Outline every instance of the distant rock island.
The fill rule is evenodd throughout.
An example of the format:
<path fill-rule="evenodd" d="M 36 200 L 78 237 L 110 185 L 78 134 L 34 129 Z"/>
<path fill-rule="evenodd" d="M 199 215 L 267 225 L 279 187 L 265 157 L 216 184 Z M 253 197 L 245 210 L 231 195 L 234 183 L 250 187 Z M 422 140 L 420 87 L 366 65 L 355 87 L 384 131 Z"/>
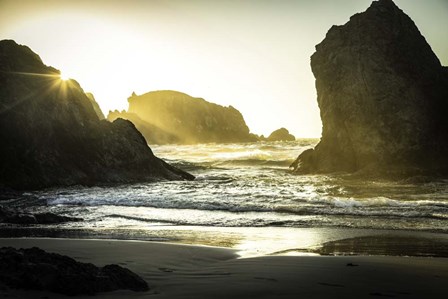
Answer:
<path fill-rule="evenodd" d="M 289 131 L 285 128 L 281 128 L 279 129 L 274 131 L 265 139 L 268 141 L 295 141 L 295 136 L 289 133 Z"/>
<path fill-rule="evenodd" d="M 316 79 L 316 86 L 323 128 L 321 140 L 317 146 L 302 153 L 292 165 L 296 172 L 303 173 L 356 172 L 362 174 L 380 174 L 403 175 L 448 173 L 448 69 L 442 65 L 412 20 L 390 0 L 380 0 L 373 2 L 365 12 L 353 15 L 345 25 L 332 27 L 311 57 L 311 67 Z"/>
<path fill-rule="evenodd" d="M 258 141 L 259 137 L 250 133 L 242 115 L 238 110 L 231 106 L 227 107 L 208 102 L 201 98 L 195 98 L 183 93 L 175 91 L 165 90 L 163 91 L 153 91 L 139 96 L 134 93 L 128 98 L 129 106 L 128 111 L 115 111 L 108 114 L 108 120 L 112 121 L 118 118 L 128 119 L 134 123 L 137 128 L 145 137 L 150 144 L 164 144 L 169 143 L 182 144 L 248 142 Z"/>
<path fill-rule="evenodd" d="M 132 123 L 126 120 L 119 119 L 111 123 L 105 120 L 99 121 L 102 114 L 92 96 L 86 95 L 78 83 L 73 80 L 64 81 L 60 79 L 60 71 L 44 65 L 38 55 L 25 46 L 19 45 L 11 40 L 1 40 L 0 45 L 0 171 L 0 188 L 29 189 L 55 186 L 81 184 L 120 183 L 161 179 L 192 179 L 193 176 L 174 167 L 155 157 L 145 140 Z"/>

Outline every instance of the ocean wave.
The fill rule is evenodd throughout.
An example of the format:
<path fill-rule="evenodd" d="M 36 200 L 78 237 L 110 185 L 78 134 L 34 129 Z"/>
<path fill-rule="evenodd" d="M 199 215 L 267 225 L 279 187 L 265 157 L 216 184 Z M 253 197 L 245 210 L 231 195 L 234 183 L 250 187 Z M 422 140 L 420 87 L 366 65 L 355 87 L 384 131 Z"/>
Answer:
<path fill-rule="evenodd" d="M 243 205 L 237 205 L 224 202 L 202 202 L 180 201 L 173 202 L 171 201 L 149 201 L 136 203 L 129 201 L 107 201 L 109 202 L 92 200 L 88 202 L 77 200 L 73 201 L 59 200 L 54 200 L 48 203 L 51 205 L 80 205 L 96 207 L 106 206 L 113 207 L 119 207 L 150 208 L 163 210 L 182 211 L 188 214 L 188 210 L 193 211 L 237 213 L 253 213 L 264 214 L 287 214 L 299 216 L 313 216 L 317 215 L 324 216 L 363 216 L 386 217 L 413 218 L 448 219 L 448 207 L 421 206 L 418 210 L 413 206 L 397 205 L 381 206 L 383 207 L 364 205 L 354 200 L 345 202 L 341 204 L 337 201 L 332 205 L 326 205 L 307 203 L 303 205 L 274 205 L 270 204 L 260 205 L 249 204 Z"/>
<path fill-rule="evenodd" d="M 280 216 L 271 214 L 264 215 L 260 214 L 253 215 L 237 214 L 227 218 L 221 210 L 218 214 L 198 214 L 198 212 L 193 213 L 197 217 L 182 217 L 182 212 L 172 214 L 154 213 L 148 217 L 122 214 L 105 214 L 102 219 L 120 219 L 129 225 L 139 225 L 133 221 L 158 226 L 205 226 L 228 227 L 303 227 L 315 225 L 329 225 L 331 226 L 343 223 L 344 227 L 353 225 L 353 221 L 358 221 L 366 215 L 341 214 L 311 215 L 298 216 L 289 214 Z M 395 215 L 372 214 L 364 221 L 359 222 L 356 226 L 367 227 L 378 220 L 382 219 L 387 223 L 392 224 L 397 222 L 404 222 L 412 223 L 419 219 L 426 219 L 430 221 L 440 221 L 444 222 L 446 218 L 435 215 L 403 215 L 399 217 Z M 111 221 L 117 225 L 116 220 Z"/>
<path fill-rule="evenodd" d="M 287 170 L 293 161 L 292 159 L 276 160 L 269 159 L 263 158 L 246 158 L 244 159 L 217 159 L 206 162 L 193 162 L 179 161 L 167 160 L 167 162 L 176 167 L 182 169 L 186 171 L 195 172 L 201 172 L 209 170 L 224 169 L 237 167 L 241 166 L 254 167 L 259 167 L 260 170 L 267 167 L 282 168 Z"/>
<path fill-rule="evenodd" d="M 157 146 L 153 152 L 173 165 L 193 173 L 197 179 L 193 181 L 165 181 L 117 186 L 87 187 L 77 186 L 32 192 L 25 194 L 30 200 L 17 201 L 17 205 L 49 205 L 51 210 L 86 219 L 77 226 L 122 227 L 133 226 L 145 228 L 149 225 L 258 226 L 336 226 L 384 228 L 400 228 L 401 223 L 406 223 L 406 229 L 445 229 L 448 216 L 448 193 L 447 181 L 414 184 L 406 182 L 348 180 L 344 176 L 332 175 L 306 175 L 294 176 L 287 173 L 290 162 L 310 144 L 287 143 L 230 144 L 224 145 L 215 144 L 186 146 Z"/>
<path fill-rule="evenodd" d="M 198 175 L 196 178 L 197 181 L 210 181 L 222 183 L 229 183 L 234 181 L 235 179 L 231 177 L 222 175 L 219 175 L 208 174 L 204 175 Z"/>
<path fill-rule="evenodd" d="M 181 224 L 177 221 L 168 220 L 160 219 L 147 218 L 143 217 L 133 216 L 124 215 L 116 214 L 112 214 L 108 215 L 104 215 L 103 217 L 118 218 L 120 218 L 130 220 L 146 222 L 157 223 L 162 223 L 167 224 L 177 225 Z"/>
<path fill-rule="evenodd" d="M 290 159 L 284 160 L 274 160 L 263 158 L 259 159 L 255 158 L 248 158 L 246 159 L 221 160 L 214 161 L 212 165 L 217 166 L 233 165 L 236 166 L 274 166 L 289 167 L 289 165 L 294 161 Z"/>
<path fill-rule="evenodd" d="M 336 207 L 344 208 L 367 207 L 386 207 L 409 206 L 409 203 L 392 199 L 385 197 L 378 197 L 370 198 L 362 200 L 349 197 L 351 198 L 331 198 L 327 201 L 334 205 Z M 414 206 L 413 204 L 410 205 Z"/>
<path fill-rule="evenodd" d="M 152 218 L 120 214 L 111 214 L 102 216 L 103 220 L 108 218 L 117 219 L 121 219 L 125 221 L 134 221 L 141 222 L 153 225 L 176 226 L 206 226 L 229 227 L 266 227 L 270 226 L 281 227 L 302 227 L 311 222 L 309 220 L 291 219 L 282 219 L 284 220 L 268 218 L 265 219 L 261 218 L 250 218 L 240 217 L 229 219 L 218 217 L 215 218 L 211 217 L 206 217 L 201 219 L 187 218 L 164 219 L 158 218 Z"/>
<path fill-rule="evenodd" d="M 242 165 L 256 166 L 258 165 L 262 166 L 267 164 L 272 165 L 288 167 L 299 153 L 317 143 L 316 140 L 302 140 L 291 142 L 265 142 L 253 143 L 231 144 L 204 144 L 185 146 L 171 146 L 173 145 L 158 146 L 153 148 L 154 152 L 160 157 L 180 167 L 185 167 L 189 169 L 214 167 L 222 165 L 231 165 L 235 166 Z"/>
<path fill-rule="evenodd" d="M 182 169 L 186 171 L 206 170 L 208 169 L 215 168 L 214 166 L 213 168 L 213 163 L 205 162 L 199 163 L 184 161 L 175 160 L 165 159 L 168 163 L 178 168 Z"/>

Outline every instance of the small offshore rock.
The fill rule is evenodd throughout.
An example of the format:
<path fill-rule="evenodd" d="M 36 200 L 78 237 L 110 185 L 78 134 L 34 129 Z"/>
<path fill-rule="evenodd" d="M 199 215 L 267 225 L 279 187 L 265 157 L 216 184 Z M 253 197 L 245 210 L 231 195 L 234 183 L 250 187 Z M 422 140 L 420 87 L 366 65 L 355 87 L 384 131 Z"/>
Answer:
<path fill-rule="evenodd" d="M 289 133 L 289 131 L 285 128 L 280 128 L 280 129 L 273 131 L 267 138 L 268 141 L 295 141 L 295 136 Z"/>

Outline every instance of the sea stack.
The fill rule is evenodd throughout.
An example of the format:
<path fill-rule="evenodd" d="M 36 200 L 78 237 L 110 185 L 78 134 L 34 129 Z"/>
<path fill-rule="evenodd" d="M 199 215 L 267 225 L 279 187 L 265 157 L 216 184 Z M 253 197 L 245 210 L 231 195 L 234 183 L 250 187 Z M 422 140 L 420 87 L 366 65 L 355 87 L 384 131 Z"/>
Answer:
<path fill-rule="evenodd" d="M 0 46 L 0 188 L 29 189 L 80 184 L 89 185 L 168 179 L 192 179 L 193 176 L 174 167 L 155 157 L 145 140 L 132 123 L 126 120 L 118 119 L 112 123 L 100 119 L 95 110 L 94 98 L 87 96 L 75 80 L 61 80 L 59 71 L 54 68 L 44 65 L 38 55 L 25 46 L 19 45 L 11 40 L 2 40 Z"/>
<path fill-rule="evenodd" d="M 295 141 L 295 136 L 289 133 L 289 131 L 285 128 L 281 128 L 274 131 L 267 137 L 267 141 Z"/>
<path fill-rule="evenodd" d="M 317 98 L 323 126 L 321 141 L 315 148 L 303 152 L 292 165 L 297 173 L 357 172 L 363 174 L 407 175 L 422 174 L 442 174 L 448 171 L 448 69 L 442 65 L 412 20 L 390 0 L 380 0 L 373 2 L 365 12 L 353 15 L 345 25 L 332 27 L 311 57 L 311 66 L 316 80 Z"/>
<path fill-rule="evenodd" d="M 155 91 L 140 95 L 133 94 L 128 98 L 129 106 L 128 111 L 119 112 L 115 111 L 109 113 L 108 119 L 112 121 L 117 118 L 123 118 L 131 120 L 142 133 L 150 144 L 161 144 L 172 143 L 181 144 L 214 143 L 249 142 L 258 141 L 258 137 L 250 133 L 248 128 L 242 115 L 238 110 L 231 106 L 226 107 L 209 102 L 201 98 L 196 98 L 180 92 L 167 90 Z"/>

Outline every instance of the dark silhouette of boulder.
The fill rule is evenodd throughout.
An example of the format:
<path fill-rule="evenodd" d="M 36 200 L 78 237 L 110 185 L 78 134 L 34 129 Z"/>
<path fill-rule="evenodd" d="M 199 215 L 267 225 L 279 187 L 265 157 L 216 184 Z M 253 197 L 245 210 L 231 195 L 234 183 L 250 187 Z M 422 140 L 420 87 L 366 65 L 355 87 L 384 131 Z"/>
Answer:
<path fill-rule="evenodd" d="M 445 173 L 448 168 L 448 74 L 412 20 L 390 0 L 381 0 L 373 2 L 365 12 L 354 15 L 346 25 L 332 27 L 311 57 L 311 67 L 316 79 L 316 86 L 323 129 L 321 141 L 314 149 L 303 152 L 292 165 L 298 173 L 311 172 L 317 173 L 340 172 L 356 172 L 360 174 L 399 175 L 409 175 L 425 173 Z"/>
<path fill-rule="evenodd" d="M 94 109 L 91 101 L 76 81 L 72 80 L 65 81 L 61 80 L 59 71 L 43 64 L 38 55 L 25 46 L 17 45 L 13 40 L 2 40 L 0 46 L 0 188 L 31 189 L 52 186 L 81 184 L 88 185 L 114 183 L 123 183 L 163 179 L 192 179 L 193 176 L 171 166 L 154 156 L 143 137 L 131 122 L 119 118 L 112 123 L 105 120 L 100 121 Z"/>
<path fill-rule="evenodd" d="M 28 249 L 16 249 L 9 247 L 4 247 L 0 249 L 0 284 L 13 289 L 36 290 L 49 291 L 72 296 L 77 295 L 94 295 L 95 293 L 113 291 L 121 289 L 125 289 L 135 291 L 145 291 L 149 290 L 148 284 L 136 274 L 125 268 L 115 265 L 107 265 L 103 267 L 96 267 L 94 264 L 78 262 L 69 257 L 53 253 L 48 253 L 36 247 Z"/>
<path fill-rule="evenodd" d="M 12 209 L 0 206 L 0 223 L 23 224 L 55 224 L 67 222 L 73 222 L 82 221 L 82 219 L 80 218 L 71 217 L 59 215 L 50 212 L 40 213 L 31 213 L 24 211 Z"/>
<path fill-rule="evenodd" d="M 131 120 L 147 139 L 149 143 L 154 144 L 174 143 L 181 144 L 210 143 L 251 142 L 258 140 L 256 136 L 250 133 L 242 115 L 238 110 L 231 106 L 225 107 L 212 103 L 208 102 L 201 98 L 195 98 L 183 93 L 168 90 L 166 91 L 157 91 L 151 92 L 138 96 L 134 93 L 129 98 L 129 108 L 127 112 L 113 112 L 108 115 L 108 120 L 113 120 L 119 117 Z"/>
<path fill-rule="evenodd" d="M 288 130 L 285 128 L 280 128 L 280 129 L 273 131 L 267 138 L 268 141 L 295 141 L 295 139 L 294 135 L 290 134 Z"/>

